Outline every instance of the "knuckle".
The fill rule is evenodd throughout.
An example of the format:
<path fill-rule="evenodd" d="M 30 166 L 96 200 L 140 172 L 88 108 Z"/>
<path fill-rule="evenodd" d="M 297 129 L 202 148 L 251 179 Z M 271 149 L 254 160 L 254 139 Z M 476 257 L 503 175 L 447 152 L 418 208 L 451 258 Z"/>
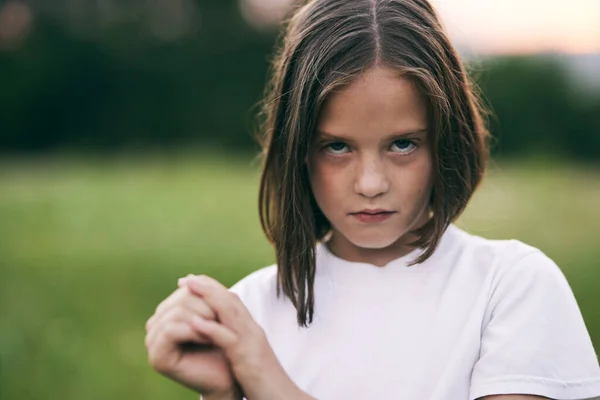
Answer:
<path fill-rule="evenodd" d="M 206 319 L 214 319 L 215 317 L 214 311 L 204 302 L 198 302 L 198 303 L 194 305 L 192 312 L 198 314 L 202 317 Z"/>
<path fill-rule="evenodd" d="M 176 304 L 181 304 L 190 293 L 189 289 L 186 286 L 179 288 L 174 292 L 173 297 L 173 303 Z"/>
<path fill-rule="evenodd" d="M 146 333 L 150 331 L 155 320 L 155 318 L 156 317 L 152 316 L 146 321 L 145 326 Z"/>
<path fill-rule="evenodd" d="M 171 321 L 165 324 L 163 328 L 162 334 L 165 339 L 171 344 L 172 344 L 180 338 L 187 325 L 187 324 L 177 321 Z"/>
<path fill-rule="evenodd" d="M 211 277 L 207 275 L 202 274 L 197 276 L 197 280 L 203 284 L 209 286 L 213 286 L 215 282 L 215 280 Z"/>
<path fill-rule="evenodd" d="M 184 313 L 181 307 L 176 307 L 170 310 L 169 310 L 165 316 L 164 321 L 166 325 L 166 327 L 172 326 L 172 323 L 175 322 L 179 321 L 183 319 Z"/>
<path fill-rule="evenodd" d="M 155 309 L 154 314 L 155 315 L 157 315 L 163 312 L 173 300 L 173 293 L 172 295 L 168 297 L 160 303 L 159 303 Z"/>
<path fill-rule="evenodd" d="M 190 291 L 186 288 L 182 288 L 178 290 L 182 291 L 181 292 L 177 294 L 179 295 L 174 299 L 173 303 L 172 308 L 176 308 L 181 306 L 185 304 L 190 295 Z"/>
<path fill-rule="evenodd" d="M 243 304 L 240 300 L 239 296 L 235 293 L 229 292 L 228 297 L 228 301 L 229 307 L 231 314 L 235 316 L 235 317 L 239 317 L 242 313 L 243 309 Z"/>
<path fill-rule="evenodd" d="M 149 352 L 148 357 L 148 362 L 151 367 L 157 371 L 161 373 L 167 372 L 166 371 L 166 366 L 165 364 L 159 356 L 158 358 L 154 352 Z"/>
<path fill-rule="evenodd" d="M 149 346 L 147 359 L 148 363 L 152 368 L 158 372 L 163 373 L 167 372 L 168 367 L 163 358 L 164 357 L 160 357 L 160 350 Z"/>
<path fill-rule="evenodd" d="M 191 290 L 186 287 L 187 288 L 182 288 L 183 292 L 175 305 L 179 308 L 186 308 L 188 307 L 195 302 L 196 297 L 197 298 Z"/>
<path fill-rule="evenodd" d="M 228 312 L 228 313 L 233 319 L 237 320 L 242 316 L 238 307 L 230 306 Z"/>
<path fill-rule="evenodd" d="M 231 346 L 236 349 L 240 350 L 243 349 L 243 346 L 241 346 L 241 339 L 238 337 L 240 336 L 236 336 L 231 338 Z"/>
<path fill-rule="evenodd" d="M 161 302 L 158 304 L 155 310 L 155 313 L 158 313 L 168 307 L 168 306 L 173 300 L 177 293 L 177 289 L 176 291 L 172 293 Z"/>
<path fill-rule="evenodd" d="M 173 323 L 169 323 L 168 325 L 167 323 L 163 329 L 163 334 L 165 338 L 170 339 L 174 337 L 176 333 L 177 330 L 175 325 Z"/>

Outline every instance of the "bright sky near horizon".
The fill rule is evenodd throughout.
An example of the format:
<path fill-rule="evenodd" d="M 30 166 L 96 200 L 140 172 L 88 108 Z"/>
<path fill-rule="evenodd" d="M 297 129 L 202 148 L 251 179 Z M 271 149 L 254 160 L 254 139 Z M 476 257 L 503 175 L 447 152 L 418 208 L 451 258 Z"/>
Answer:
<path fill-rule="evenodd" d="M 501 53 L 538 53 L 542 52 L 579 53 L 600 53 L 600 0 L 430 0 L 439 13 L 454 42 L 463 50 L 472 51 L 478 54 Z M 277 15 L 286 9 L 295 0 L 241 0 L 243 13 L 251 20 L 278 20 Z"/>
<path fill-rule="evenodd" d="M 456 43 L 481 54 L 494 53 L 533 53 L 550 51 L 568 53 L 600 53 L 600 0 L 430 0 L 440 14 L 447 29 Z"/>

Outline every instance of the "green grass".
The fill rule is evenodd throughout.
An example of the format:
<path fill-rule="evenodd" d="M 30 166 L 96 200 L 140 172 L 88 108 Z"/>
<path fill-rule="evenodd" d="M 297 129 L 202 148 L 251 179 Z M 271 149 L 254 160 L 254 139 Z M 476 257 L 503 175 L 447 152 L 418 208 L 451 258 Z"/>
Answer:
<path fill-rule="evenodd" d="M 128 157 L 106 160 L 67 157 L 43 160 L 13 160 L 0 163 L 0 399 L 190 399 L 196 396 L 150 370 L 143 345 L 145 321 L 157 304 L 175 288 L 177 278 L 190 273 L 206 273 L 229 285 L 255 269 L 272 263 L 273 255 L 260 229 L 256 205 L 258 172 L 251 160 L 235 160 L 199 154 L 193 157 Z M 518 238 L 545 251 L 561 266 L 574 290 L 597 349 L 600 345 L 600 314 L 598 293 L 600 248 L 600 171 L 562 165 L 549 167 L 534 164 L 514 163 L 494 168 L 458 225 L 491 238 Z"/>

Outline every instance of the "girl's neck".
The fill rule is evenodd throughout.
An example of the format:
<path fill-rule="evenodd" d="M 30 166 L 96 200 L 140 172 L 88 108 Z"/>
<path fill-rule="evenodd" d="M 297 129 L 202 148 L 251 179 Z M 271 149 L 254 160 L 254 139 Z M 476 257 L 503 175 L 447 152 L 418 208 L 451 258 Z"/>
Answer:
<path fill-rule="evenodd" d="M 339 258 L 352 262 L 358 262 L 370 264 L 380 267 L 384 267 L 392 261 L 411 253 L 416 247 L 409 245 L 418 238 L 415 234 L 409 233 L 403 235 L 390 245 L 382 248 L 366 248 L 358 246 L 351 242 L 338 231 L 333 230 L 331 237 L 326 244 L 330 252 Z M 424 212 L 421 218 L 413 226 L 410 230 L 412 231 L 417 228 L 423 226 L 431 216 L 428 212 Z"/>
<path fill-rule="evenodd" d="M 392 261 L 397 259 L 412 252 L 415 248 L 410 246 L 396 243 L 384 248 L 367 248 L 359 247 L 350 242 L 345 238 L 334 233 L 330 241 L 326 243 L 330 252 L 337 257 L 347 261 L 365 263 L 379 267 L 383 267 L 387 265 Z M 336 240 L 336 236 L 341 238 Z"/>

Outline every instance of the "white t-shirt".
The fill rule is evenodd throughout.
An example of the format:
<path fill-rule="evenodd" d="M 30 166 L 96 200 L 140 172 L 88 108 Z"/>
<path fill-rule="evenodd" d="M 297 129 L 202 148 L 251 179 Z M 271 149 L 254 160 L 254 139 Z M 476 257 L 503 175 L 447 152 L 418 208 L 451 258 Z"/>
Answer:
<path fill-rule="evenodd" d="M 582 316 L 570 287 L 560 269 L 540 251 L 515 240 L 502 241 L 488 240 L 467 233 L 452 224 L 443 236 L 438 249 L 425 263 L 406 267 L 423 250 L 416 250 L 382 267 L 343 260 L 335 256 L 322 244 L 317 244 L 317 272 L 315 282 L 315 318 L 309 328 L 299 328 L 296 321 L 296 310 L 284 295 L 276 297 L 276 266 L 263 268 L 245 277 L 230 289 L 238 294 L 266 335 L 280 362 L 292 380 L 303 390 L 319 400 L 377 399 L 436 400 L 470 400 L 493 394 L 529 394 L 567 400 L 600 397 L 600 367 Z"/>

